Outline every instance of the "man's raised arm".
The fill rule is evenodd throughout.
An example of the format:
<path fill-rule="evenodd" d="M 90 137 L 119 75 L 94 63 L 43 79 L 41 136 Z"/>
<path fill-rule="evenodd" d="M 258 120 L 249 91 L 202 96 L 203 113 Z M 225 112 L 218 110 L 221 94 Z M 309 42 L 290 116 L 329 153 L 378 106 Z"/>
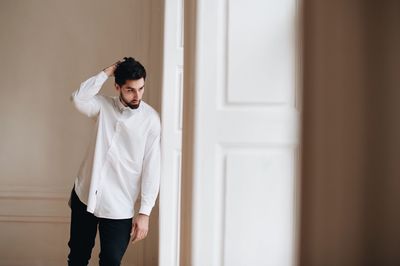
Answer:
<path fill-rule="evenodd" d="M 94 76 L 81 83 L 79 88 L 71 94 L 71 99 L 77 109 L 82 113 L 89 117 L 92 117 L 98 114 L 100 110 L 100 102 L 98 93 L 108 77 L 113 75 L 117 65 L 121 61 L 119 61 L 104 69 L 100 72 Z"/>

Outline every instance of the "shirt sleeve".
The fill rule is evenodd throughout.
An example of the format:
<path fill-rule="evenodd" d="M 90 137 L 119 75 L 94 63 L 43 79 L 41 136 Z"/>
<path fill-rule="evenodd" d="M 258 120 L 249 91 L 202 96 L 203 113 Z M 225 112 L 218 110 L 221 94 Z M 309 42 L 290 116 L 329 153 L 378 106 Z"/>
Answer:
<path fill-rule="evenodd" d="M 157 125 L 157 129 L 147 138 L 145 151 L 145 155 L 143 161 L 142 175 L 141 186 L 141 204 L 139 212 L 146 215 L 150 215 L 151 211 L 155 204 L 159 190 L 160 181 L 161 173 L 161 140 L 161 127 L 158 119 Z"/>
<path fill-rule="evenodd" d="M 74 104 L 77 110 L 89 117 L 93 117 L 99 113 L 100 109 L 100 101 L 98 93 L 106 80 L 107 80 L 108 76 L 104 71 L 102 71 L 90 78 L 80 84 L 80 88 L 73 92 L 71 96 L 71 100 Z"/>

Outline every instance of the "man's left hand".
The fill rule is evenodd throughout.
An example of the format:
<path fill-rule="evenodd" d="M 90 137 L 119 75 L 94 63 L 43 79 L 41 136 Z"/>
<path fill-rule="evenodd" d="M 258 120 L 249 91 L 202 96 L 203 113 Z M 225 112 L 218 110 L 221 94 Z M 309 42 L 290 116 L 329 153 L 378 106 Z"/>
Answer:
<path fill-rule="evenodd" d="M 142 240 L 147 236 L 148 230 L 149 220 L 149 216 L 144 214 L 139 213 L 139 215 L 135 218 L 134 219 L 132 223 L 132 228 L 130 236 L 131 236 L 131 242 L 134 243 L 138 241 Z"/>

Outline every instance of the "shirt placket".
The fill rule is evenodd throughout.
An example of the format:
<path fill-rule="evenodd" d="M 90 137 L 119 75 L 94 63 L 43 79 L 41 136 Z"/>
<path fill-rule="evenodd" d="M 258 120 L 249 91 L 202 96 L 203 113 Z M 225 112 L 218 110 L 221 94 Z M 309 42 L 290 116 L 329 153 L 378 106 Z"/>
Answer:
<path fill-rule="evenodd" d="M 106 166 L 112 162 L 110 159 L 111 154 L 112 150 L 113 149 L 117 146 L 117 142 L 121 132 L 124 114 L 126 112 L 122 112 L 118 117 L 114 127 L 114 132 L 108 149 L 105 156 L 105 161 L 101 169 L 100 173 L 100 177 L 97 188 L 95 192 L 97 199 L 96 209 L 97 211 L 100 207 L 100 202 L 102 190 L 100 189 L 103 187 L 104 177 L 105 179 L 104 174 Z"/>

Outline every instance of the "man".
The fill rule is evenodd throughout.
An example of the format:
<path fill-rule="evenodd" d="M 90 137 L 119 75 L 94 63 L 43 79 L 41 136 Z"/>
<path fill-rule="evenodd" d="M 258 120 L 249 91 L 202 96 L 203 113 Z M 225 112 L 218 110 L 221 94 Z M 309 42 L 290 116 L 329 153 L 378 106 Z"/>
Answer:
<path fill-rule="evenodd" d="M 159 115 L 152 107 L 142 100 L 145 84 L 146 72 L 141 63 L 130 57 L 125 57 L 123 61 L 118 61 L 82 83 L 79 89 L 73 92 L 71 98 L 76 108 L 82 113 L 96 121 L 92 137 L 74 183 L 69 203 L 71 210 L 71 218 L 68 265 L 87 265 L 89 261 L 94 244 L 98 225 L 100 237 L 100 245 L 99 264 L 107 266 L 119 265 L 130 241 L 135 242 L 143 239 L 147 236 L 150 213 L 155 203 L 159 191 L 160 175 L 160 145 L 161 125 Z M 98 93 L 109 76 L 115 76 L 115 86 L 118 96 L 106 96 Z M 134 205 L 140 192 L 141 198 L 141 203 L 138 215 L 134 218 Z"/>

